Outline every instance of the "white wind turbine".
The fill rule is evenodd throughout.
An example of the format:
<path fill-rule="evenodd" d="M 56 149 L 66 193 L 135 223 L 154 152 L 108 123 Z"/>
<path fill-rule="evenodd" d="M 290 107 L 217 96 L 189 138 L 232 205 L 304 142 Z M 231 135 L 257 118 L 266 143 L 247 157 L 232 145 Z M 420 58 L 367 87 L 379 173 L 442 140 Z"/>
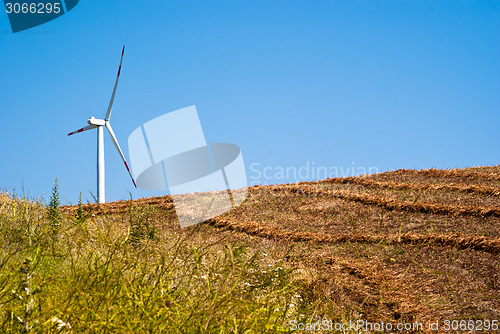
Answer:
<path fill-rule="evenodd" d="M 97 119 L 92 116 L 88 120 L 89 125 L 76 131 L 69 133 L 68 136 L 85 131 L 97 128 L 97 195 L 98 203 L 105 203 L 105 175 L 104 152 L 104 142 L 103 127 L 106 127 L 116 148 L 124 163 L 135 187 L 137 188 L 134 180 L 125 158 L 114 133 L 110 123 L 110 117 L 120 74 L 124 51 L 125 46 L 123 46 L 121 58 L 117 76 L 111 98 L 106 114 L 105 119 Z"/>

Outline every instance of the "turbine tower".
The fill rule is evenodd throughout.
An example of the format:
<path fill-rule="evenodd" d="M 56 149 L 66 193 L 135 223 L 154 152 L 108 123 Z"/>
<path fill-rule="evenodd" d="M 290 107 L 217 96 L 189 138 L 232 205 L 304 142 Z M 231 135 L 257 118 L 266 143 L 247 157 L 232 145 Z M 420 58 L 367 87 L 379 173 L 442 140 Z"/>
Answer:
<path fill-rule="evenodd" d="M 116 80 L 108 108 L 104 119 L 97 119 L 92 116 L 88 120 L 88 126 L 75 131 L 68 134 L 68 136 L 78 133 L 97 128 L 97 195 L 98 203 L 105 203 L 105 175 L 104 152 L 104 140 L 103 127 L 106 127 L 115 146 L 123 161 L 135 187 L 137 187 L 122 151 L 111 126 L 110 121 L 111 112 L 120 75 L 125 46 L 123 46 L 121 58 Z"/>

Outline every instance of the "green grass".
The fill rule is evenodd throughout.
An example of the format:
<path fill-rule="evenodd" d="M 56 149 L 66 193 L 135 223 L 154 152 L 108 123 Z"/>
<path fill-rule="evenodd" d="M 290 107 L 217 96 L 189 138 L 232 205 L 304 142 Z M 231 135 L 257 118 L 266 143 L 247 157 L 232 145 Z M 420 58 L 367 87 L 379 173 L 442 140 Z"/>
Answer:
<path fill-rule="evenodd" d="M 62 215 L 58 233 L 54 234 L 46 213 L 46 207 L 42 204 L 0 195 L 0 333 L 230 333 L 289 332 L 288 323 L 299 311 L 292 307 L 296 292 L 291 280 L 291 270 L 279 261 L 270 259 L 240 243 L 233 243 L 222 239 L 209 241 L 192 237 L 196 229 L 181 233 L 153 228 L 151 216 L 155 214 L 150 207 L 142 207 L 130 212 L 130 228 L 106 218 L 81 220 Z"/>

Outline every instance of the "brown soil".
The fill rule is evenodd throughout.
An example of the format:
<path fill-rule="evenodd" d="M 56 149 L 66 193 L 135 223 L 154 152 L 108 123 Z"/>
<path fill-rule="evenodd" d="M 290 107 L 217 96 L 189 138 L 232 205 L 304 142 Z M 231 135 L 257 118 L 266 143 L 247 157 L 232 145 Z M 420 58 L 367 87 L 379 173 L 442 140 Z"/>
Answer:
<path fill-rule="evenodd" d="M 160 208 L 163 225 L 182 233 L 196 229 L 195 233 L 220 236 L 245 243 L 255 249 L 286 258 L 291 267 L 297 268 L 297 281 L 300 285 L 304 302 L 312 305 L 311 312 L 333 320 L 362 318 L 374 322 L 420 322 L 469 319 L 500 320 L 500 166 L 447 170 L 402 170 L 361 177 L 338 178 L 315 182 L 251 187 L 246 201 L 234 210 L 197 226 L 181 230 L 177 225 L 172 201 L 169 196 L 84 206 L 97 216 L 105 214 L 117 221 L 126 221 L 129 209 L 147 204 Z M 76 209 L 74 205 L 63 209 L 71 215 Z"/>

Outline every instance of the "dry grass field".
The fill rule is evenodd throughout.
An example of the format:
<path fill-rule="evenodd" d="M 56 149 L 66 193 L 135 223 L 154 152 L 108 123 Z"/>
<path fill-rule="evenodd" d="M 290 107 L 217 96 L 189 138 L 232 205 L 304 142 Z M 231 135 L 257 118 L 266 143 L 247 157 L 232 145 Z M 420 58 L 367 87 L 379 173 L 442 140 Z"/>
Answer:
<path fill-rule="evenodd" d="M 169 196 L 115 202 L 102 205 L 91 204 L 83 205 L 90 218 L 85 222 L 89 230 L 107 230 L 109 234 L 129 239 L 142 236 L 152 262 L 163 252 L 172 252 L 165 244 L 175 240 L 185 240 L 188 246 L 206 250 L 206 268 L 217 271 L 210 263 L 219 257 L 210 257 L 228 245 L 242 250 L 259 260 L 254 264 L 262 275 L 267 275 L 266 266 L 273 270 L 282 269 L 290 275 L 278 286 L 269 285 L 258 296 L 248 297 L 235 296 L 238 300 L 276 295 L 268 303 L 284 303 L 286 310 L 281 314 L 278 306 L 269 306 L 264 327 L 236 326 L 232 323 L 219 326 L 208 325 L 211 320 L 220 322 L 236 308 L 230 307 L 223 314 L 209 315 L 205 326 L 185 332 L 264 332 L 286 332 L 290 330 L 289 321 L 316 322 L 326 319 L 341 323 L 362 319 L 374 323 L 417 323 L 440 322 L 439 330 L 432 331 L 425 327 L 405 332 L 447 332 L 443 326 L 445 320 L 500 321 L 500 166 L 447 170 L 401 170 L 362 177 L 337 178 L 313 182 L 251 187 L 247 200 L 231 212 L 197 225 L 183 229 L 178 226 L 172 201 Z M 75 214 L 77 206 L 66 206 L 61 209 L 69 218 Z M 149 241 L 143 236 L 152 231 L 160 241 Z M 459 332 L 497 332 L 492 328 L 479 331 L 468 328 Z M 278 312 L 276 316 L 269 315 L 271 311 Z M 280 295 L 289 297 L 279 301 Z M 172 332 L 184 332 L 178 328 Z M 263 316 L 255 313 L 256 318 Z"/>
<path fill-rule="evenodd" d="M 357 319 L 361 317 L 371 321 L 430 321 L 450 319 L 500 319 L 500 167 L 481 167 L 458 170 L 401 170 L 368 176 L 332 179 L 317 182 L 251 187 L 248 199 L 239 207 L 226 215 L 211 220 L 196 228 L 196 233 L 211 238 L 216 235 L 243 242 L 277 258 L 285 257 L 289 266 L 297 269 L 297 279 L 302 285 L 304 307 L 318 316 L 331 319 Z M 153 205 L 163 210 L 164 215 L 157 224 L 181 233 L 189 233 L 178 228 L 169 197 L 135 200 L 132 205 Z M 100 210 L 112 215 L 126 214 L 127 202 L 105 204 Z"/>

